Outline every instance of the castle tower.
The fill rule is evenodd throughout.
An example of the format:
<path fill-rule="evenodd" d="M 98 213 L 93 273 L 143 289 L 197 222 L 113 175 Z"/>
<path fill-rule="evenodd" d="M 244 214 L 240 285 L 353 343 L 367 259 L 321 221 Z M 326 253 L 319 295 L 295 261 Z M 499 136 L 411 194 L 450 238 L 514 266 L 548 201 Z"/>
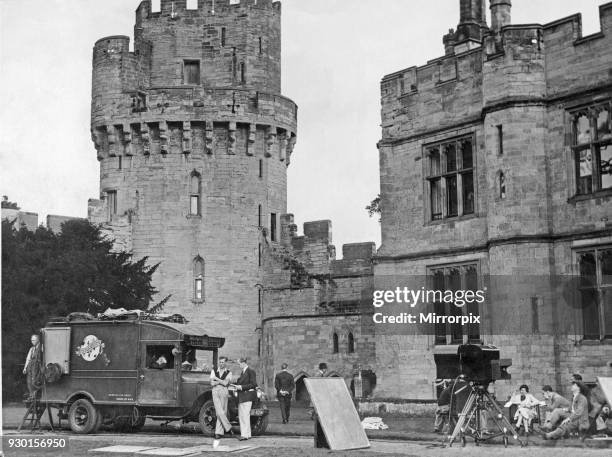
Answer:
<path fill-rule="evenodd" d="M 201 323 L 212 334 L 228 338 L 224 350 L 231 358 L 243 354 L 256 359 L 258 351 L 262 273 L 262 244 L 275 245 L 280 239 L 280 215 L 286 213 L 287 168 L 296 139 L 297 105 L 281 95 L 281 4 L 270 0 L 198 0 L 197 7 L 187 8 L 186 0 L 161 0 L 161 11 L 153 11 L 150 0 L 144 0 L 136 10 L 134 51 L 130 53 L 128 36 L 110 36 L 97 41 L 93 50 L 93 71 L 91 129 L 100 165 L 101 201 L 90 201 L 89 215 L 92 222 L 101 222 L 115 239 L 117 249 L 132 250 L 136 259 L 148 255 L 150 264 L 161 262 L 153 281 L 161 297 L 172 295 L 163 311 L 183 314 L 191 323 Z"/>

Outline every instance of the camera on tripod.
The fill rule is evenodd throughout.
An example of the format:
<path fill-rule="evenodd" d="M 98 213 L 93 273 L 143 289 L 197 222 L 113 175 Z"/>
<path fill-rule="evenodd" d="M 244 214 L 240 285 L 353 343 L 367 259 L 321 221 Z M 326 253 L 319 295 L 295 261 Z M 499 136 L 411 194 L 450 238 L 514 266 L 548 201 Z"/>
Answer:
<path fill-rule="evenodd" d="M 512 364 L 511 359 L 500 359 L 500 352 L 495 346 L 466 344 L 458 347 L 456 354 L 451 352 L 434 354 L 434 358 L 438 378 L 454 380 L 447 389 L 450 391 L 449 422 L 455 424 L 448 442 L 449 448 L 457 438 L 465 445 L 467 436 L 473 438 L 477 444 L 498 437 L 502 437 L 504 446 L 508 445 L 510 435 L 522 445 L 526 444 L 520 440 L 516 431 L 495 399 L 494 393 L 489 391 L 489 384 L 497 380 L 504 380 L 512 378 L 507 370 Z M 494 426 L 496 430 L 492 434 L 487 425 Z"/>
<path fill-rule="evenodd" d="M 434 359 L 436 366 L 437 378 L 444 379 L 454 379 L 463 374 L 467 379 L 475 384 L 488 385 L 491 381 L 511 379 L 511 375 L 506 371 L 512 364 L 512 359 L 500 359 L 500 351 L 496 347 L 489 345 L 464 344 L 459 346 L 456 353 L 448 353 L 434 354 Z"/>

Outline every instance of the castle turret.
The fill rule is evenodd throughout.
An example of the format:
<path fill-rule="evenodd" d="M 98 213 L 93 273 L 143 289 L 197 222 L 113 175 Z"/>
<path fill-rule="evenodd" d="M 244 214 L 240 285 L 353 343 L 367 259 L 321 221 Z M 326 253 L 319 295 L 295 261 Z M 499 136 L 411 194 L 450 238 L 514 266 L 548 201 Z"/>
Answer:
<path fill-rule="evenodd" d="M 120 246 L 131 246 L 136 258 L 149 256 L 149 263 L 161 262 L 153 281 L 161 296 L 172 295 L 164 311 L 181 313 L 191 321 L 205 324 L 208 330 L 228 336 L 227 353 L 257 357 L 258 287 L 262 281 L 261 245 L 280 245 L 281 215 L 286 214 L 286 172 L 296 140 L 297 105 L 281 95 L 281 3 L 268 0 L 199 0 L 196 8 L 188 8 L 185 0 L 161 0 L 161 11 L 153 11 L 150 0 L 143 1 L 136 10 L 134 52 L 129 51 L 129 37 L 114 36 L 101 39 L 94 45 L 91 128 L 100 163 L 100 187 L 103 204 L 92 202 L 91 220 L 102 222 Z"/>

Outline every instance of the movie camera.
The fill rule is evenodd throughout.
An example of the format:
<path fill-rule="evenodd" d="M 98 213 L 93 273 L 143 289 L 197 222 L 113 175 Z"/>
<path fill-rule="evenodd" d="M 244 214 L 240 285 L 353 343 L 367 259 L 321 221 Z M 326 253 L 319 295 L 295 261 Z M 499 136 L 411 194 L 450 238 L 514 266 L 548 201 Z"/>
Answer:
<path fill-rule="evenodd" d="M 468 344 L 459 345 L 456 353 L 442 353 L 434 355 L 434 359 L 438 378 L 454 380 L 449 387 L 452 393 L 449 414 L 450 423 L 455 423 L 454 429 L 447 439 L 449 448 L 459 438 L 464 446 L 468 437 L 474 438 L 476 444 L 498 437 L 502 437 L 504 446 L 508 446 L 509 436 L 513 438 L 524 447 L 524 443 L 518 438 L 518 434 L 503 412 L 493 395 L 488 391 L 489 384 L 497 380 L 506 380 L 512 377 L 506 370 L 512 365 L 511 359 L 501 359 L 499 350 L 493 346 Z M 496 431 L 491 434 L 487 429 L 487 421 Z"/>
<path fill-rule="evenodd" d="M 469 344 L 459 345 L 456 353 L 450 353 L 434 354 L 434 359 L 436 366 L 437 378 L 444 379 L 455 379 L 462 374 L 469 380 L 476 384 L 481 384 L 488 385 L 490 382 L 498 380 L 508 380 L 512 376 L 506 371 L 512 364 L 512 359 L 500 359 L 500 350 L 493 346 Z"/>

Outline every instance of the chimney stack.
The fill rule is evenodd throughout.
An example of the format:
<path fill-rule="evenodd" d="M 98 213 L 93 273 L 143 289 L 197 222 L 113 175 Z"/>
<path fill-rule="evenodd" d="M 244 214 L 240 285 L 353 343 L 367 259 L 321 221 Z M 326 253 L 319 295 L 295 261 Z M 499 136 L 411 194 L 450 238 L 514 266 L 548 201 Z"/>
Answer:
<path fill-rule="evenodd" d="M 511 9 L 512 5 L 511 0 L 490 0 L 491 20 L 491 30 L 495 33 L 499 33 L 504 26 L 511 24 Z"/>
<path fill-rule="evenodd" d="M 460 0 L 460 21 L 457 30 L 457 41 L 460 42 L 466 40 L 482 41 L 482 31 L 487 27 L 486 22 L 486 0 Z"/>

